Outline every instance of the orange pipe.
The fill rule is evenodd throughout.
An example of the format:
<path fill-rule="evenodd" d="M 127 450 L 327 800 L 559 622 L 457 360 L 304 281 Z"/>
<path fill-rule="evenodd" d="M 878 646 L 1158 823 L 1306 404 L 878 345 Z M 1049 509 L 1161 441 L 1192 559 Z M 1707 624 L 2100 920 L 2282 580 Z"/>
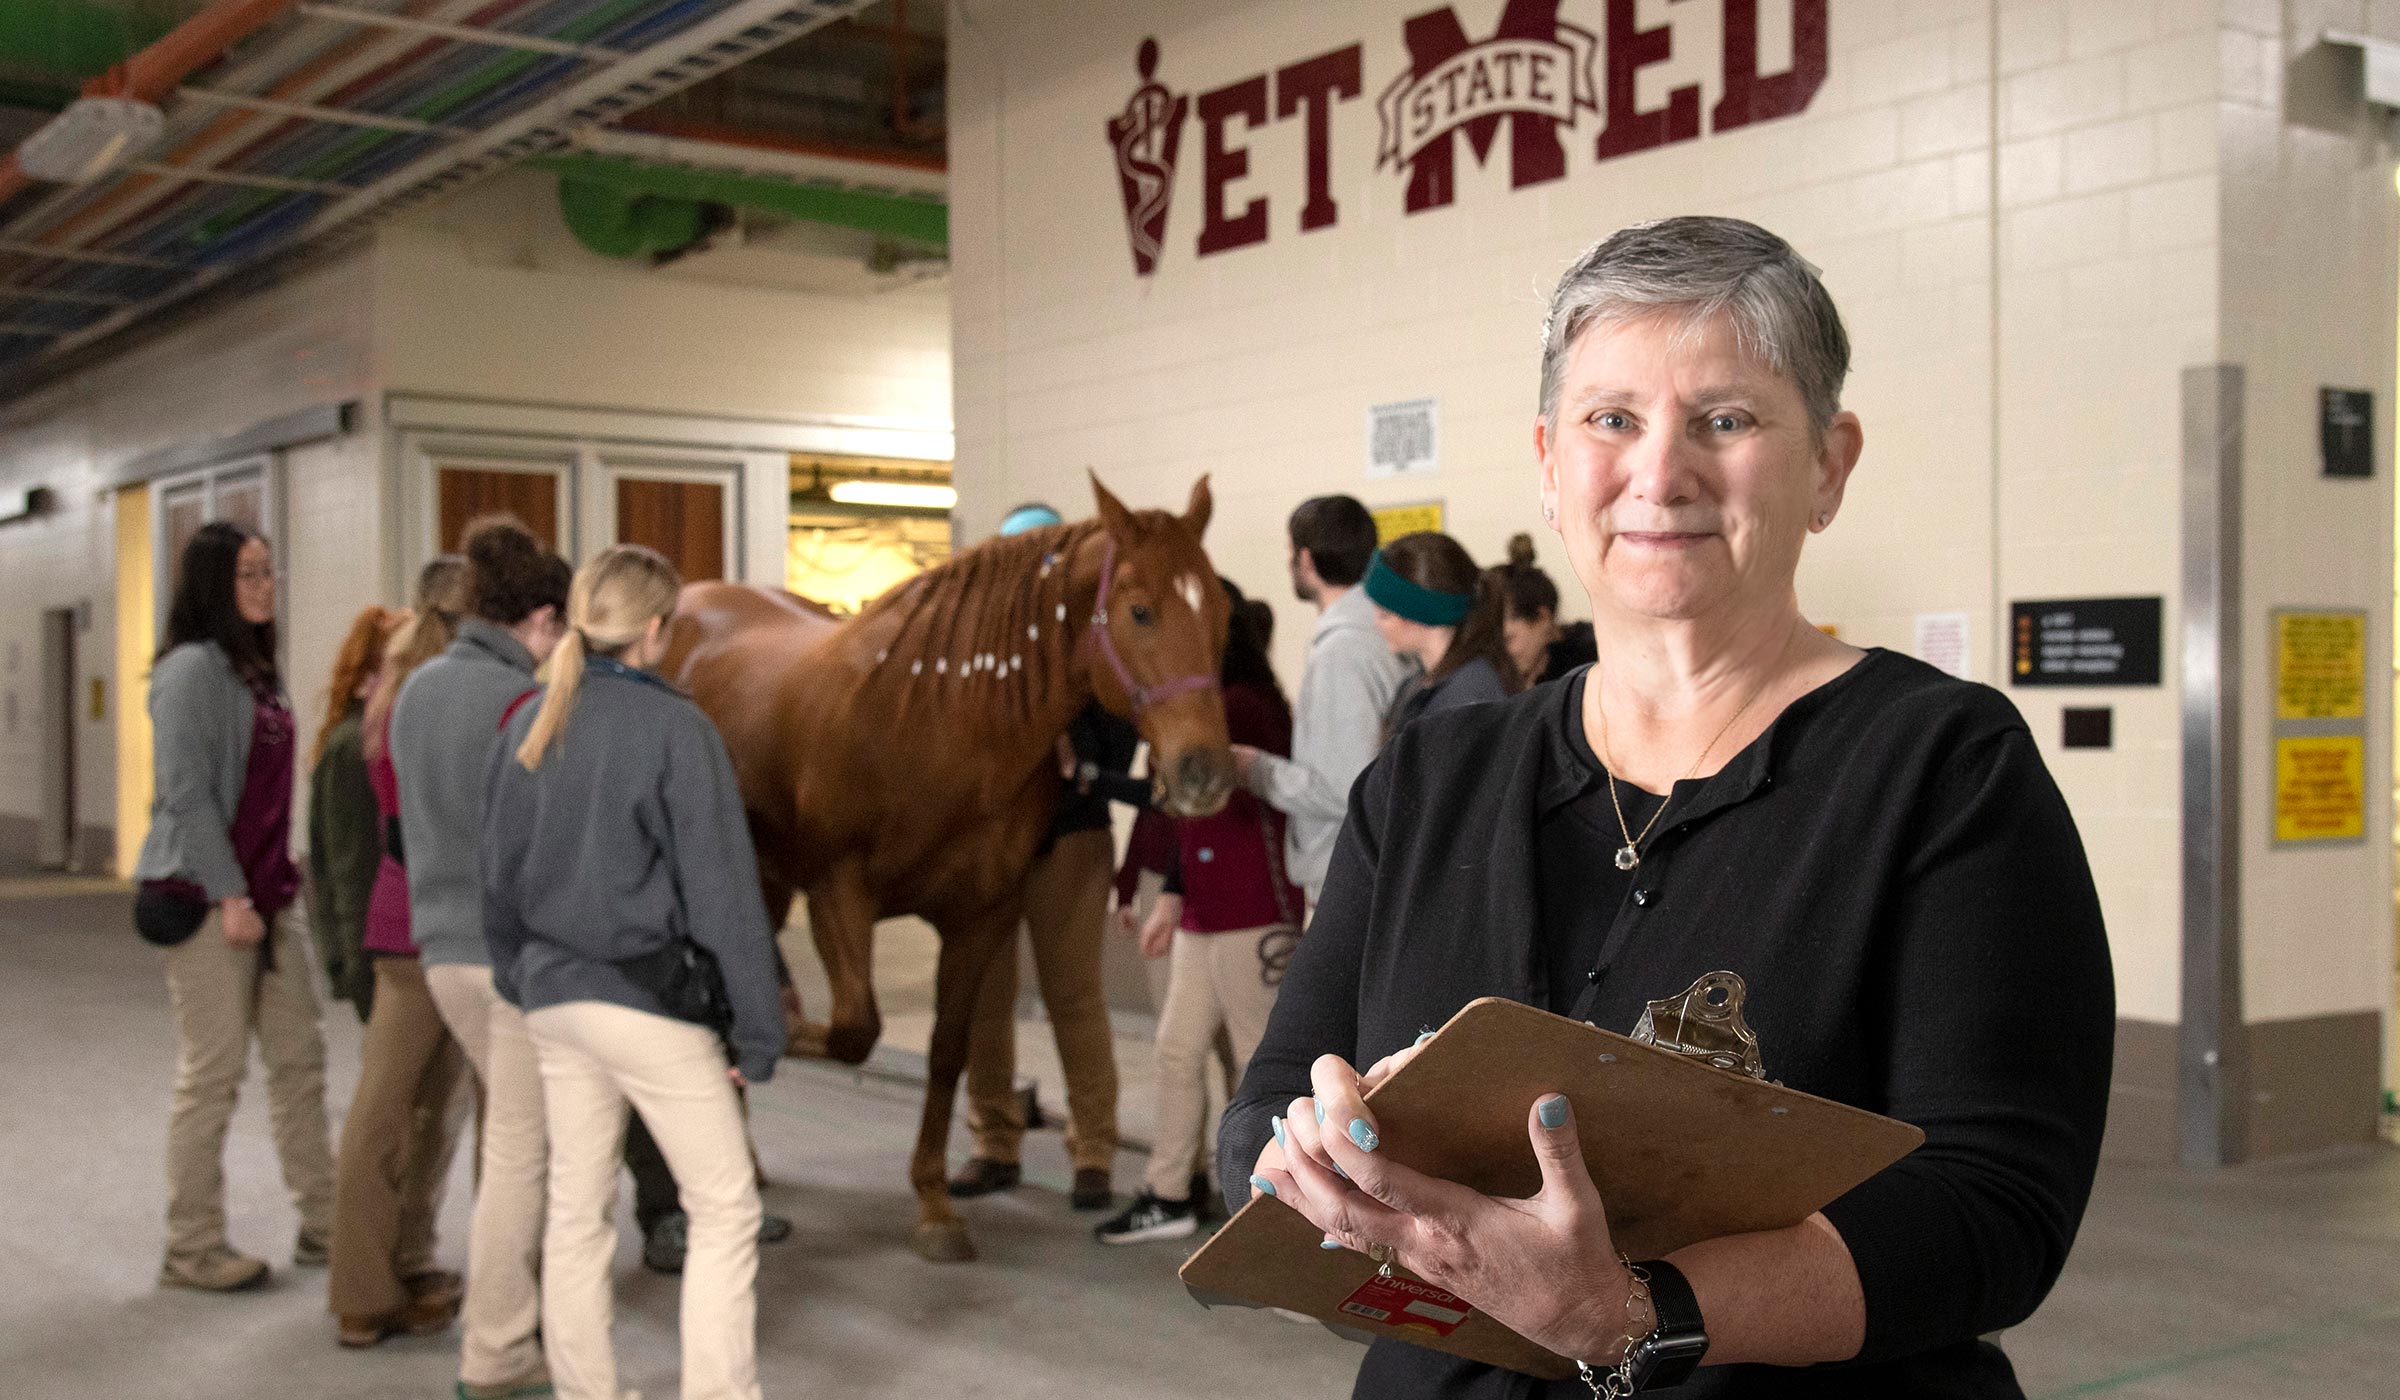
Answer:
<path fill-rule="evenodd" d="M 156 42 L 83 84 L 86 96 L 122 96 L 156 104 L 175 90 L 186 77 L 220 57 L 228 48 L 292 10 L 299 0 L 221 0 L 180 25 Z M 5 200 L 30 184 L 13 150 L 0 164 L 0 202 Z"/>

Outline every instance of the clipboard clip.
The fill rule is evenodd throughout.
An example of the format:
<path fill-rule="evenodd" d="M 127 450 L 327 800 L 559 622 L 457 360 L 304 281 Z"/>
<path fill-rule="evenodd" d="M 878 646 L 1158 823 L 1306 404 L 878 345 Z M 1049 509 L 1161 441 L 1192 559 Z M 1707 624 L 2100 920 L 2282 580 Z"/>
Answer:
<path fill-rule="evenodd" d="M 1747 991 L 1745 981 L 1735 972 L 1720 970 L 1706 974 L 1676 996 L 1649 1002 L 1629 1039 L 1762 1080 L 1766 1077 L 1757 1037 L 1741 1015 Z"/>

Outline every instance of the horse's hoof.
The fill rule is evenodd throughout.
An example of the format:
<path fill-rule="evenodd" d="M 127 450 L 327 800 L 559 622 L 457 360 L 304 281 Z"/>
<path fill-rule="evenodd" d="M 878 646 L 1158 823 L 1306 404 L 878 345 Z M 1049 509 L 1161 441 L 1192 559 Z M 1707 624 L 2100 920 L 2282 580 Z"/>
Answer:
<path fill-rule="evenodd" d="M 915 1251 L 927 1262 L 940 1263 L 970 1262 L 978 1257 L 964 1224 L 956 1221 L 920 1223 L 915 1229 L 912 1240 Z"/>
<path fill-rule="evenodd" d="M 824 1029 L 822 1037 L 823 1053 L 838 1062 L 852 1065 L 861 1064 L 869 1058 L 879 1038 L 879 1027 L 835 1025 Z"/>
<path fill-rule="evenodd" d="M 787 1022 L 787 1042 L 784 1054 L 789 1057 L 811 1059 L 829 1058 L 828 1043 L 828 1027 L 822 1023 L 800 1020 Z"/>

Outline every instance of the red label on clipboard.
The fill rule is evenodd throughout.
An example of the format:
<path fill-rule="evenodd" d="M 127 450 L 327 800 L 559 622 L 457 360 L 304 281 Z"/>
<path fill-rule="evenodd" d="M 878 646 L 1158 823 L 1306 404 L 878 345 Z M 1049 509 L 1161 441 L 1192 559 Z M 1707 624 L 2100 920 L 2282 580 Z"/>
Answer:
<path fill-rule="evenodd" d="M 1396 1329 L 1420 1329 L 1440 1337 L 1447 1337 L 1472 1314 L 1472 1307 L 1458 1296 L 1429 1284 L 1405 1278 L 1376 1276 L 1367 1281 L 1338 1306 L 1341 1313 Z"/>

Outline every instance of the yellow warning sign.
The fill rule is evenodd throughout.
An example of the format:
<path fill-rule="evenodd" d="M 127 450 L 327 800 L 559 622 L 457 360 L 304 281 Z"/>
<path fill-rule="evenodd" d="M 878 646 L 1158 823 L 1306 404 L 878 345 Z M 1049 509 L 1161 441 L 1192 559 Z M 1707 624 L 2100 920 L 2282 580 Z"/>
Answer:
<path fill-rule="evenodd" d="M 1401 536 L 1422 531 L 1441 531 L 1444 527 L 1444 507 L 1441 501 L 1434 501 L 1387 506 L 1371 509 L 1371 515 L 1377 528 L 1378 544 L 1388 543 Z"/>
<path fill-rule="evenodd" d="M 2276 719 L 2285 720 L 2364 719 L 2367 666 L 2365 613 L 2346 611 L 2277 612 L 2276 617 Z"/>
<path fill-rule="evenodd" d="M 2365 832 L 2364 739 L 2360 735 L 2284 737 L 2275 740 L 2275 839 L 2279 842 L 2360 839 Z"/>

